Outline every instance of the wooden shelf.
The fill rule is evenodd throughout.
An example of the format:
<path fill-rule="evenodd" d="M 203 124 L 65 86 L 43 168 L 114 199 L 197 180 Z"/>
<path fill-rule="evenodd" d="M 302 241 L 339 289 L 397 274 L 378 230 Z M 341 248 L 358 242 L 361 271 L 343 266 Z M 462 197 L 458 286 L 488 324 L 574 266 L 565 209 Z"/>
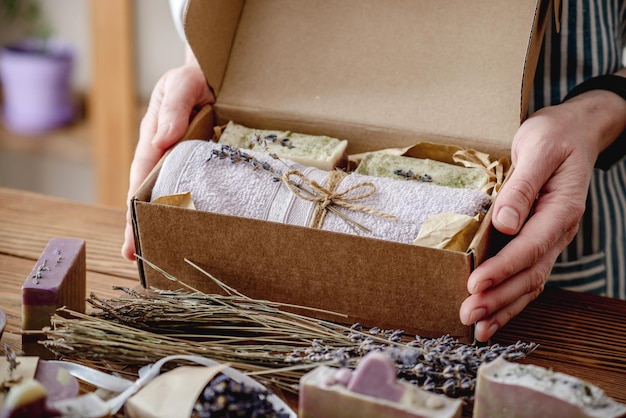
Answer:
<path fill-rule="evenodd" d="M 28 136 L 13 134 L 0 125 L 0 150 L 60 157 L 88 162 L 94 166 L 96 201 L 101 204 L 125 208 L 128 185 L 128 173 L 134 152 L 139 130 L 139 121 L 143 113 L 137 114 L 138 103 L 135 86 L 133 3 L 125 0 L 91 0 L 90 5 L 92 40 L 92 60 L 93 81 L 89 93 L 89 111 L 88 120 L 82 120 L 70 126 L 39 136 Z"/>
<path fill-rule="evenodd" d="M 31 155 L 51 156 L 57 158 L 80 162 L 90 162 L 92 158 L 92 148 L 90 127 L 88 121 L 83 119 L 72 124 L 40 135 L 22 135 L 8 130 L 0 123 L 0 151 L 9 151 Z"/>

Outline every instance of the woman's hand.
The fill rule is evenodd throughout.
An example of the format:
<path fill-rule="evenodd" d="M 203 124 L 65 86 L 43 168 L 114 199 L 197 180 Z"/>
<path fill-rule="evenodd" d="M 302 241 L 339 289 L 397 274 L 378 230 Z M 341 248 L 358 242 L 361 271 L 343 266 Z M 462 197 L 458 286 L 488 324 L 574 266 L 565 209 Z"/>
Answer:
<path fill-rule="evenodd" d="M 512 142 L 512 159 L 514 170 L 502 188 L 495 202 L 492 222 L 495 228 L 504 234 L 517 235 L 494 256 L 477 267 L 469 277 L 467 285 L 470 295 L 463 303 L 460 310 L 461 322 L 467 325 L 475 324 L 475 338 L 480 341 L 486 341 L 500 328 L 520 312 L 542 292 L 555 260 L 574 237 L 585 208 L 586 197 L 594 164 L 599 153 L 625 129 L 626 102 L 618 96 L 607 91 L 593 91 L 581 95 L 562 104 L 542 109 L 531 116 L 522 124 Z"/>
<path fill-rule="evenodd" d="M 196 60 L 189 53 L 186 65 L 171 70 L 164 74 L 157 83 L 152 93 L 146 113 L 141 123 L 139 139 L 130 171 L 130 184 L 128 192 L 128 202 L 138 188 L 165 152 L 169 148 L 182 138 L 196 109 L 204 105 L 214 103 L 214 96 Z M 127 219 L 122 255 L 129 260 L 135 260 L 135 253 L 133 233 L 129 207 L 127 211 Z"/>

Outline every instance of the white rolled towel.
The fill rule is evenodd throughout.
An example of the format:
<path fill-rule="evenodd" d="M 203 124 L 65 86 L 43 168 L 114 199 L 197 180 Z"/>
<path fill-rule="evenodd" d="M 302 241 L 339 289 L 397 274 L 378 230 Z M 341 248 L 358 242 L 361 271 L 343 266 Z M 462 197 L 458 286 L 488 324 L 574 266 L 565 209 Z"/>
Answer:
<path fill-rule="evenodd" d="M 282 181 L 277 181 L 271 172 L 243 160 L 232 162 L 230 158 L 218 158 L 224 146 L 210 141 L 189 140 L 179 143 L 165 159 L 152 192 L 152 200 L 162 196 L 190 192 L 197 210 L 303 226 L 311 226 L 320 204 L 299 197 Z M 342 207 L 338 204 L 331 204 L 333 210 L 326 211 L 320 228 L 324 230 L 359 235 L 402 243 L 411 244 L 417 236 L 423 222 L 432 215 L 448 212 L 471 216 L 486 212 L 491 200 L 487 194 L 478 190 L 447 187 L 424 183 L 368 176 L 352 173 L 343 177 L 334 191 L 339 194 L 351 188 L 344 196 L 344 200 L 351 208 Z M 262 153 L 246 150 L 242 152 L 253 157 L 277 174 L 295 170 L 311 180 L 325 187 L 331 172 L 299 165 L 290 161 L 278 160 Z M 302 184 L 301 178 L 294 174 L 288 178 L 294 183 Z M 340 211 L 345 217 L 337 215 L 333 209 Z M 350 201 L 355 195 L 364 197 Z M 309 185 L 302 185 L 303 189 L 310 190 Z M 365 227 L 366 232 L 355 225 Z"/>

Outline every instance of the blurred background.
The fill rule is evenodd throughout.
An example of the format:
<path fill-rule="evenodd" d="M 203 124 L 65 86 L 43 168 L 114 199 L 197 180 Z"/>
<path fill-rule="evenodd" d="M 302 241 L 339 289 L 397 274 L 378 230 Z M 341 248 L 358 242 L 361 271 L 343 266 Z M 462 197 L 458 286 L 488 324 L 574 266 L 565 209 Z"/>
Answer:
<path fill-rule="evenodd" d="M 174 26 L 167 0 L 0 0 L 0 104 L 2 111 L 0 122 L 0 187 L 9 187 L 55 195 L 61 197 L 125 208 L 129 165 L 137 138 L 139 125 L 153 87 L 161 75 L 184 61 L 184 45 Z M 54 82 L 52 86 L 43 85 L 41 80 Z M 29 44 L 35 38 L 35 45 Z"/>

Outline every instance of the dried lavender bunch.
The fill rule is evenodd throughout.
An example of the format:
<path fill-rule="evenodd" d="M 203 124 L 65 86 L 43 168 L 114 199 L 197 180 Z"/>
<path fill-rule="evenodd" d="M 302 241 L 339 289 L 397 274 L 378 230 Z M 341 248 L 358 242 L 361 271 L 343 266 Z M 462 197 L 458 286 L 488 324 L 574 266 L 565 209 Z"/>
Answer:
<path fill-rule="evenodd" d="M 245 417 L 288 418 L 289 414 L 282 409 L 277 411 L 268 398 L 272 394 L 269 391 L 255 388 L 240 383 L 221 373 L 220 373 L 208 383 L 196 402 L 192 411 L 191 418 L 228 418 Z"/>
<path fill-rule="evenodd" d="M 448 335 L 437 338 L 423 338 L 418 336 L 408 342 L 402 330 L 381 330 L 374 328 L 364 332 L 359 324 L 354 324 L 346 336 L 353 345 L 344 347 L 335 347 L 327 345 L 321 340 L 314 340 L 309 348 L 295 350 L 284 360 L 290 363 L 305 364 L 312 362 L 330 361 L 345 367 L 355 367 L 358 359 L 371 351 L 385 351 L 396 361 L 398 377 L 415 384 L 425 390 L 458 398 L 473 399 L 478 367 L 483 363 L 492 361 L 499 357 L 512 361 L 523 359 L 537 348 L 538 344 L 520 342 L 507 346 L 496 345 L 480 346 L 462 343 Z M 380 336 L 384 336 L 388 342 L 380 341 Z"/>

